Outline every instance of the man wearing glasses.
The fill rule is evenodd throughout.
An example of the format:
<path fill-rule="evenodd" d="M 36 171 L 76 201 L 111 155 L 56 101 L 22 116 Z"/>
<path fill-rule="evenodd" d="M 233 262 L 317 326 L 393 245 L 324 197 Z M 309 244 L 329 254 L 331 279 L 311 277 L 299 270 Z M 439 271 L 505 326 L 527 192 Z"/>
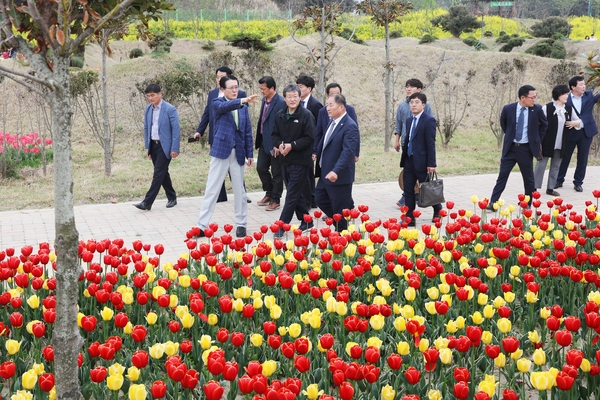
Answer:
<path fill-rule="evenodd" d="M 204 200 L 200 212 L 198 223 L 200 230 L 199 237 L 205 237 L 204 231 L 208 226 L 212 217 L 220 188 L 226 174 L 230 173 L 234 195 L 234 202 L 236 233 L 236 237 L 245 237 L 247 220 L 247 196 L 243 185 L 244 167 L 246 160 L 249 166 L 253 163 L 253 146 L 252 130 L 248 110 L 245 104 L 258 102 L 258 94 L 238 99 L 238 80 L 233 74 L 221 78 L 219 85 L 225 96 L 213 100 L 212 107 L 215 118 L 213 143 L 209 153 L 211 159 Z"/>
<path fill-rule="evenodd" d="M 499 175 L 487 208 L 490 211 L 495 211 L 494 205 L 499 199 L 506 185 L 510 173 L 513 167 L 518 164 L 524 183 L 525 195 L 529 196 L 529 204 L 531 204 L 531 197 L 535 189 L 535 183 L 533 169 L 533 157 L 541 157 L 541 142 L 546 132 L 548 123 L 541 106 L 534 104 L 537 97 L 535 87 L 526 85 L 518 89 L 519 102 L 506 105 L 502 110 L 500 120 L 501 127 L 505 134 L 500 166 Z"/>

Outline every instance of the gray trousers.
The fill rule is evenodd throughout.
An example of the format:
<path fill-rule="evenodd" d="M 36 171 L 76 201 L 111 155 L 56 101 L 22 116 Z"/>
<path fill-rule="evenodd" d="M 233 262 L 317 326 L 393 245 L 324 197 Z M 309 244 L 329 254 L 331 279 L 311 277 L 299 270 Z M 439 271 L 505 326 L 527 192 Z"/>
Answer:
<path fill-rule="evenodd" d="M 550 168 L 548 178 L 547 186 L 547 190 L 553 190 L 555 187 L 560 165 L 562 160 L 560 156 L 561 150 L 556 148 L 554 151 L 553 157 L 544 157 L 540 160 L 537 163 L 534 170 L 535 187 L 538 189 L 542 189 L 542 184 L 545 171 L 548 160 L 551 159 Z"/>
<path fill-rule="evenodd" d="M 209 170 L 204 199 L 201 208 L 197 225 L 203 230 L 207 228 L 212 217 L 223 182 L 228 171 L 229 171 L 234 195 L 234 199 L 235 221 L 236 227 L 246 227 L 247 223 L 247 196 L 243 185 L 244 171 L 244 165 L 239 165 L 236 158 L 235 147 L 227 159 L 220 159 L 215 157 L 211 157 Z"/>

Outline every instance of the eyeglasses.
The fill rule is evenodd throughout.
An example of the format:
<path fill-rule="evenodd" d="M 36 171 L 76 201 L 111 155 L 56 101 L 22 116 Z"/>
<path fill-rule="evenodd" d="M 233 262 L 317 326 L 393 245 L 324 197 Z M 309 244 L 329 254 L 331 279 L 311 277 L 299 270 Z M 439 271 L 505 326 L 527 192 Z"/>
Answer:
<path fill-rule="evenodd" d="M 237 86 L 229 86 L 231 87 L 226 87 L 227 90 L 237 90 L 240 88 Z"/>
<path fill-rule="evenodd" d="M 422 104 L 422 101 L 418 100 L 413 100 L 408 103 L 411 105 L 417 105 Z"/>
<path fill-rule="evenodd" d="M 535 96 L 526 96 L 526 98 L 530 99 L 535 100 L 537 99 L 537 95 L 533 95 Z"/>

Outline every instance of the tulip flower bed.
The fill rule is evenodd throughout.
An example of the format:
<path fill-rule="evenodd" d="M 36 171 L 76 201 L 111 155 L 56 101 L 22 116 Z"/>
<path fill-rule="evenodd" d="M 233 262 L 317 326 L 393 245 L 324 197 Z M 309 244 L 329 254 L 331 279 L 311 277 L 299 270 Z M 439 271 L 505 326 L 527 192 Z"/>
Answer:
<path fill-rule="evenodd" d="M 42 140 L 37 132 L 21 135 L 0 132 L 0 163 L 2 162 L 2 158 L 6 156 L 7 175 L 13 177 L 17 177 L 17 170 L 23 167 L 39 167 L 43 163 L 42 154 L 42 147 L 46 147 L 46 159 L 52 160 L 52 153 L 51 149 L 52 141 L 51 139 Z"/>
<path fill-rule="evenodd" d="M 245 238 L 232 238 L 230 225 L 211 225 L 202 241 L 195 240 L 197 228 L 187 232 L 187 251 L 174 264 L 160 259 L 164 246 L 134 242 L 129 246 L 119 239 L 81 242 L 79 249 L 83 270 L 80 280 L 79 327 L 86 344 L 79 357 L 79 376 L 84 399 L 219 399 L 223 398 L 272 399 L 452 399 L 600 398 L 599 304 L 600 216 L 596 210 L 600 191 L 595 191 L 596 203 L 588 202 L 585 214 L 578 214 L 558 198 L 543 204 L 535 194 L 532 210 L 522 198 L 519 206 L 501 207 L 498 212 L 486 215 L 487 200 L 473 200 L 473 210 L 458 210 L 448 201 L 440 222 L 409 230 L 402 218 L 371 222 L 366 205 L 343 213 L 350 221 L 350 231 L 339 234 L 332 230 L 332 219 L 318 225 L 320 211 L 315 212 L 315 228 L 304 232 L 286 226 L 285 240 L 269 240 L 281 225 L 265 226 Z M 50 278 L 55 256 L 47 243 L 35 251 L 31 246 L 0 251 L 0 361 L 2 399 L 55 399 L 51 337 L 55 316 L 56 279 Z"/>

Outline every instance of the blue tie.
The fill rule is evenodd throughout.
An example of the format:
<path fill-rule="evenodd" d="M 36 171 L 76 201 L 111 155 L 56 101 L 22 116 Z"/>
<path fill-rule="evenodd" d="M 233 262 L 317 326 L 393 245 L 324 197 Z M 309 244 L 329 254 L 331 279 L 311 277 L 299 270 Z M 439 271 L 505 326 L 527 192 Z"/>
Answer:
<path fill-rule="evenodd" d="M 515 142 L 519 142 L 522 140 L 524 127 L 524 121 L 525 107 L 522 107 L 518 117 L 516 128 Z"/>
<path fill-rule="evenodd" d="M 413 155 L 412 146 L 412 142 L 414 135 L 415 130 L 417 123 L 417 119 L 413 117 L 413 121 L 410 133 L 408 147 L 408 156 L 412 156 Z"/>

